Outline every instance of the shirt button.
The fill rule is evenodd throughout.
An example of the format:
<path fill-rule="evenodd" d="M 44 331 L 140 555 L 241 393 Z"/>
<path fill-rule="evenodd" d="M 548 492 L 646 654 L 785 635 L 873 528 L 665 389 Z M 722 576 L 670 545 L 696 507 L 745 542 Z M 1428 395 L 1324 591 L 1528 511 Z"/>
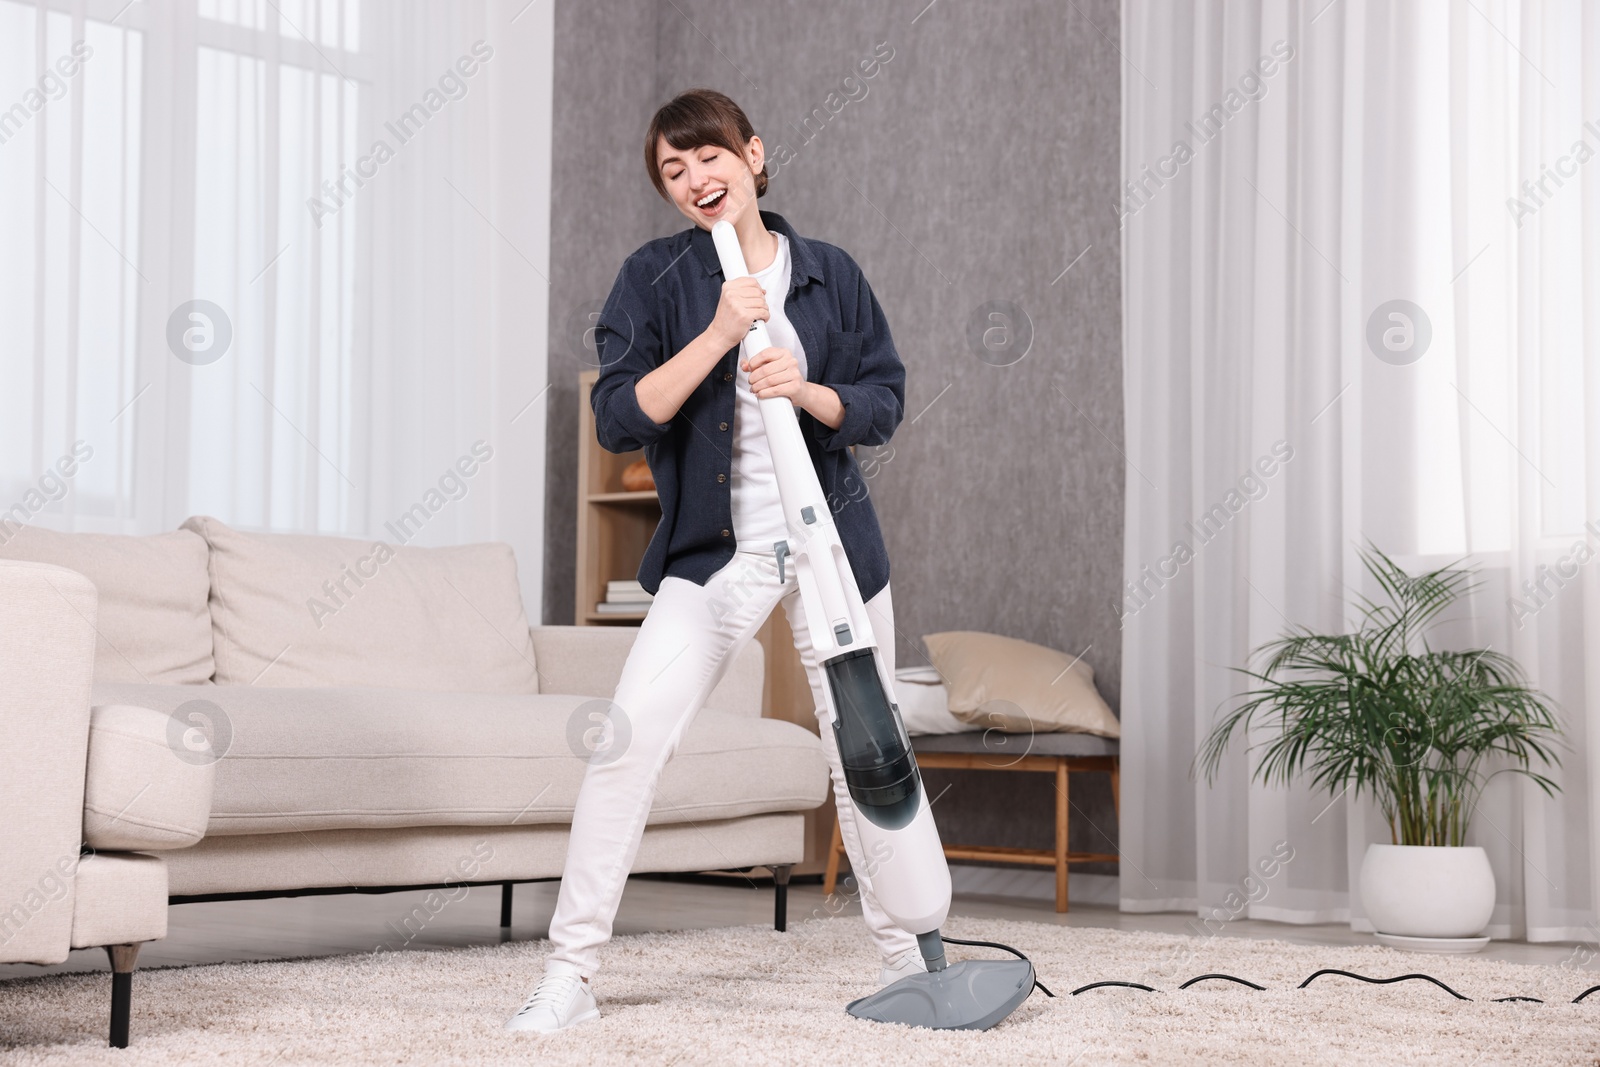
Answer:
<path fill-rule="evenodd" d="M 726 422 L 720 422 L 719 425 L 719 429 L 723 431 L 727 431 L 730 425 Z"/>
<path fill-rule="evenodd" d="M 728 529 L 724 529 L 720 532 L 722 537 L 726 538 L 731 536 L 731 531 Z"/>
<path fill-rule="evenodd" d="M 725 474 L 719 473 L 717 476 L 718 483 L 722 483 L 727 480 Z"/>
<path fill-rule="evenodd" d="M 734 376 L 731 372 L 726 372 L 723 376 L 723 381 L 731 381 Z"/>

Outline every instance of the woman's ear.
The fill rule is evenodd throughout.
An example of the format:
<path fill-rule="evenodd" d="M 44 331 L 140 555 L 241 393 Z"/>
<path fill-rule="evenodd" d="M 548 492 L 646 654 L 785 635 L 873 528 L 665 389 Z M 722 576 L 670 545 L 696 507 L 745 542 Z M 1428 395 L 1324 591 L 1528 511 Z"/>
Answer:
<path fill-rule="evenodd" d="M 752 168 L 752 174 L 760 174 L 764 165 L 764 146 L 758 136 L 753 135 L 746 146 L 745 155 L 747 162 Z"/>

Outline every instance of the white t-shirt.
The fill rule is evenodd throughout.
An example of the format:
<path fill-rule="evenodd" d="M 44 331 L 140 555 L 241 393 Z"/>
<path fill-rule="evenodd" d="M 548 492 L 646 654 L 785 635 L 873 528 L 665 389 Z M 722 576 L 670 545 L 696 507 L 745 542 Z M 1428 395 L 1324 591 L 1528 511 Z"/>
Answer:
<path fill-rule="evenodd" d="M 759 401 L 751 389 L 748 374 L 744 369 L 745 346 L 741 346 L 737 375 L 731 477 L 733 530 L 740 550 L 767 551 L 773 543 L 788 537 L 772 458 L 764 430 Z M 771 265 L 753 274 L 764 290 L 770 316 L 766 323 L 773 347 L 789 349 L 797 361 L 802 380 L 807 374 L 806 355 L 797 334 L 783 309 L 792 273 L 787 236 L 777 232 L 778 251 Z"/>

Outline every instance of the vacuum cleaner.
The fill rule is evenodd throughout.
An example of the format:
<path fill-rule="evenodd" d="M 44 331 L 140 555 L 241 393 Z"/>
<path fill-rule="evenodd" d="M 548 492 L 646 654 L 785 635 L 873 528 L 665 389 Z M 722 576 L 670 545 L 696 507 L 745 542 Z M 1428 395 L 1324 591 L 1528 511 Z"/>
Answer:
<path fill-rule="evenodd" d="M 793 566 L 813 647 L 825 677 L 826 717 L 821 728 L 833 730 L 864 854 L 878 858 L 869 871 L 855 870 L 854 875 L 898 926 L 916 935 L 928 971 L 904 977 L 871 995 L 849 1002 L 846 1010 L 855 1017 L 939 1029 L 988 1029 L 1005 1018 L 1028 997 L 1037 981 L 1029 959 L 946 961 L 940 930 L 951 903 L 951 878 L 930 806 L 871 623 L 805 443 L 792 402 L 786 396 L 760 399 L 759 407 L 776 474 L 789 538 L 773 545 L 782 581 L 785 568 Z M 721 219 L 711 229 L 725 280 L 749 275 L 733 224 Z M 741 345 L 746 359 L 772 346 L 765 322 L 757 319 Z"/>

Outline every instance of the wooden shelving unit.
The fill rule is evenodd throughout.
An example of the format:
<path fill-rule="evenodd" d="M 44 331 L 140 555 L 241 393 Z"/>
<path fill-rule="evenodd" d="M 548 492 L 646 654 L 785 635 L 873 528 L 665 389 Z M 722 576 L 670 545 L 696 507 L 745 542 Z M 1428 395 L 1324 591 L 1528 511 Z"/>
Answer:
<path fill-rule="evenodd" d="M 629 492 L 622 489 L 621 471 L 644 456 L 641 450 L 617 455 L 599 447 L 589 396 L 599 372 L 590 370 L 579 375 L 577 543 L 575 621 L 580 625 L 640 625 L 646 613 L 602 614 L 596 611 L 610 580 L 636 578 L 640 561 L 662 515 L 656 491 Z M 776 605 L 757 635 L 766 655 L 762 715 L 789 720 L 818 734 L 813 696 L 782 605 Z M 834 804 L 830 788 L 828 800 L 806 816 L 806 859 L 793 868 L 792 875 L 823 875 L 827 863 L 834 819 Z"/>
<path fill-rule="evenodd" d="M 589 397 L 598 371 L 583 371 L 579 388 L 578 509 L 575 621 L 579 624 L 638 624 L 646 613 L 600 614 L 595 606 L 604 599 L 608 580 L 636 578 L 639 562 L 662 515 L 656 491 L 623 491 L 621 477 L 624 468 L 643 457 L 642 450 L 618 455 L 606 451 L 598 444 Z"/>

